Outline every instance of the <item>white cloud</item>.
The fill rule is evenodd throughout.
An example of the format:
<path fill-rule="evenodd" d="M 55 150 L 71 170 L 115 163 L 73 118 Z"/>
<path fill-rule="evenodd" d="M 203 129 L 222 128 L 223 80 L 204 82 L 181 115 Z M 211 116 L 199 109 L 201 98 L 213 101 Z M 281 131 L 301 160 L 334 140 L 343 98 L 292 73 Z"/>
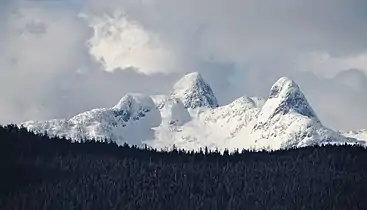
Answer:
<path fill-rule="evenodd" d="M 121 69 L 134 68 L 138 71 L 146 74 L 150 74 L 162 72 L 170 72 L 174 71 L 175 65 L 173 52 L 170 52 L 161 40 L 160 40 L 158 35 L 146 30 L 136 22 L 128 21 L 124 14 L 119 15 L 98 17 L 97 18 L 91 17 L 90 23 L 90 27 L 93 28 L 93 35 L 89 42 L 91 55 L 95 57 L 95 59 L 102 63 L 107 71 L 113 71 L 117 69 Z"/>

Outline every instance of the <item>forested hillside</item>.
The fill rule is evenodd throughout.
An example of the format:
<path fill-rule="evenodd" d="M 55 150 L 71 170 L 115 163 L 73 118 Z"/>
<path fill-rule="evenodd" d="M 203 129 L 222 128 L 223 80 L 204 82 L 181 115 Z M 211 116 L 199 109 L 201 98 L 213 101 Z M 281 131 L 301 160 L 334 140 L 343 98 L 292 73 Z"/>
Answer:
<path fill-rule="evenodd" d="M 171 152 L 157 151 L 149 148 L 141 149 L 127 145 L 119 146 L 110 141 L 100 142 L 86 140 L 81 143 L 73 143 L 66 139 L 58 138 L 51 138 L 46 135 L 37 135 L 12 125 L 0 128 L 0 210 L 35 209 L 67 210 L 78 209 L 95 210 L 110 209 L 160 209 L 207 209 L 211 210 L 238 209 L 260 210 L 271 209 L 313 209 L 317 210 L 328 209 L 367 209 L 367 149 L 357 146 L 319 146 L 268 152 L 239 151 L 232 154 L 204 150 L 200 152 L 186 152 L 175 149 Z"/>

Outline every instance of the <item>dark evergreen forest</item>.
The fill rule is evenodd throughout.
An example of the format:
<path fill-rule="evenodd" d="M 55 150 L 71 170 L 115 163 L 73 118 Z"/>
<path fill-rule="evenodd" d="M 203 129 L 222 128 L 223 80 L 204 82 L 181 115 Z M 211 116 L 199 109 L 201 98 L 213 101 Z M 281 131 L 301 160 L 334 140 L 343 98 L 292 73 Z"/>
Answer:
<path fill-rule="evenodd" d="M 9 125 L 0 128 L 0 210 L 32 209 L 37 210 L 51 209 L 80 210 L 126 209 L 141 210 L 155 209 L 159 210 L 200 209 L 218 210 L 241 209 L 249 210 L 286 209 L 294 210 L 313 209 L 317 210 L 330 209 L 367 210 L 367 149 L 357 146 L 318 146 L 272 152 L 263 152 L 240 151 L 222 154 L 217 151 L 210 152 L 205 149 L 199 152 L 182 151 L 175 149 L 171 151 L 158 151 L 148 148 L 141 149 L 129 145 L 119 146 L 110 141 L 98 142 L 91 140 L 85 140 L 80 143 L 74 143 L 64 138 L 54 138 L 29 132 L 24 128 Z"/>

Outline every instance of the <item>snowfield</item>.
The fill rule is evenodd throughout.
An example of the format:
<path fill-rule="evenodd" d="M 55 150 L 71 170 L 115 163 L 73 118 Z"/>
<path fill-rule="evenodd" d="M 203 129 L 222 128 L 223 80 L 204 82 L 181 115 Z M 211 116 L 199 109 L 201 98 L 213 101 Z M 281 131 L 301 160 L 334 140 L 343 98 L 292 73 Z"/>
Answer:
<path fill-rule="evenodd" d="M 228 105 L 220 106 L 209 84 L 207 84 L 199 73 L 195 72 L 186 75 L 175 84 L 170 94 L 162 95 L 126 94 L 113 108 L 103 108 L 95 109 L 81 113 L 69 119 L 55 119 L 47 121 L 28 121 L 21 124 L 31 130 L 38 132 L 46 132 L 50 135 L 64 136 L 78 142 L 83 138 L 94 138 L 98 140 L 105 138 L 111 139 L 120 144 L 126 143 L 140 145 L 146 144 L 155 148 L 170 148 L 174 147 L 193 150 L 205 147 L 222 150 L 227 149 L 268 149 L 273 150 L 292 147 L 300 147 L 318 144 L 332 143 L 365 144 L 367 140 L 367 130 L 351 132 L 337 132 L 323 126 L 297 84 L 289 78 L 281 77 L 272 87 L 268 98 L 242 96 Z"/>

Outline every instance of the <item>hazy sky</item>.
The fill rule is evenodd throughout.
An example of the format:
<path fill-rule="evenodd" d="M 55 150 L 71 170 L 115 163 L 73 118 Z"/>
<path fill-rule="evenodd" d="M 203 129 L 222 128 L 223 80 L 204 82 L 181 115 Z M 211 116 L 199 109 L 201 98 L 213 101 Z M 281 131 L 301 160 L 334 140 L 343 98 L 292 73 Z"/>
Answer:
<path fill-rule="evenodd" d="M 212 86 L 222 105 L 244 94 L 266 96 L 272 84 L 279 76 L 289 76 L 297 81 L 324 124 L 333 128 L 344 129 L 367 128 L 367 76 L 363 73 L 367 71 L 367 0 L 261 0 L 65 0 L 0 0 L 0 123 L 18 122 L 31 119 L 46 119 L 58 117 L 66 117 L 87 109 L 104 106 L 113 106 L 126 92 L 168 93 L 173 82 L 189 71 L 199 71 Z"/>

